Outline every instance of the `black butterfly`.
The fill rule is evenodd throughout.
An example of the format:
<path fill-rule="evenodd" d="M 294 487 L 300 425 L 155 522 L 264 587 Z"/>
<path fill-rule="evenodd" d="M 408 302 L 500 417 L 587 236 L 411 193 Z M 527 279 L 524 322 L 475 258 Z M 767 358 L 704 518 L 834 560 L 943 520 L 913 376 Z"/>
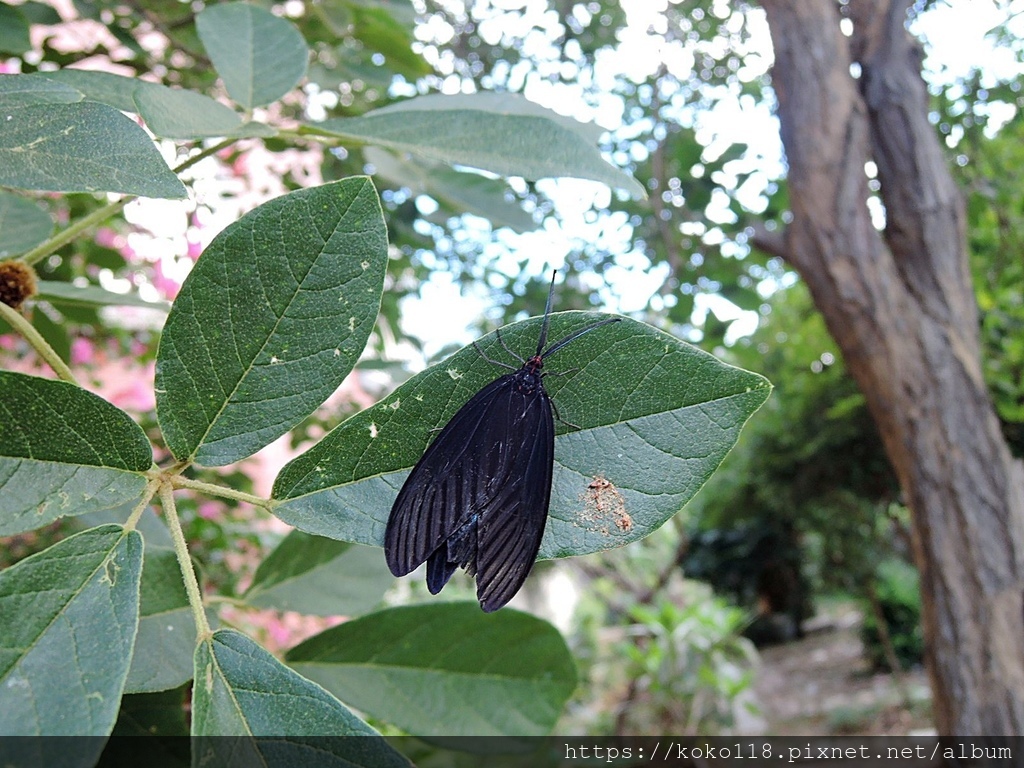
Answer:
<path fill-rule="evenodd" d="M 499 341 L 506 350 L 523 363 L 518 369 L 483 356 L 490 362 L 514 370 L 485 386 L 456 413 L 416 464 L 396 498 L 386 527 L 384 548 L 388 566 L 395 576 L 404 576 L 426 561 L 428 590 L 437 595 L 459 566 L 477 578 L 477 597 L 485 613 L 503 607 L 520 590 L 536 559 L 546 523 L 551 489 L 554 449 L 553 403 L 543 387 L 543 360 L 586 333 L 621 318 L 608 318 L 575 331 L 545 350 L 554 285 L 553 276 L 536 354 L 524 360 Z"/>

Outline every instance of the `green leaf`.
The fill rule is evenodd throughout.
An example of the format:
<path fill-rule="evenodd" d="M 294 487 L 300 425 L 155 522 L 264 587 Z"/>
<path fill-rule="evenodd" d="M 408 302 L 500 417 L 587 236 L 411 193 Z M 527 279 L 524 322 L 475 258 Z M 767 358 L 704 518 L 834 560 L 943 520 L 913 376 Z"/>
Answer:
<path fill-rule="evenodd" d="M 22 12 L 31 24 L 52 25 L 57 25 L 63 22 L 58 12 L 51 6 L 41 2 L 35 2 L 35 0 L 29 0 L 20 5 L 18 9 Z"/>
<path fill-rule="evenodd" d="M 441 164 L 417 160 L 409 156 L 400 159 L 388 151 L 373 147 L 366 147 L 363 151 L 364 157 L 374 168 L 375 175 L 380 175 L 394 184 L 409 188 L 414 194 L 425 193 L 459 213 L 466 212 L 485 217 L 496 226 L 508 226 L 518 233 L 537 229 L 537 223 L 522 207 L 506 198 L 508 186 L 503 182 L 476 174 L 460 172 Z"/>
<path fill-rule="evenodd" d="M 67 324 L 62 317 L 60 322 L 55 322 L 45 311 L 32 311 L 31 322 L 33 326 L 63 361 L 69 362 L 71 354 L 71 340 L 68 333 Z"/>
<path fill-rule="evenodd" d="M 585 554 L 620 546 L 649 535 L 685 505 L 708 479 L 733 446 L 744 423 L 766 399 L 772 387 L 763 377 L 726 365 L 706 353 L 645 324 L 625 319 L 578 339 L 545 362 L 547 371 L 566 375 L 548 376 L 544 381 L 562 419 L 581 428 L 574 429 L 556 421 L 555 461 L 549 518 L 539 557 L 546 558 Z M 474 347 L 468 345 L 447 360 L 413 377 L 380 403 L 349 418 L 314 447 L 285 466 L 274 483 L 275 515 L 301 529 L 322 536 L 380 546 L 394 496 L 434 435 L 472 395 L 504 371 L 488 363 Z M 501 335 L 511 349 L 531 355 L 540 331 L 540 317 L 502 328 Z M 565 312 L 552 315 L 549 339 L 558 339 L 604 316 L 593 313 Z M 493 359 L 509 359 L 492 333 L 479 342 L 484 354 Z"/>
<path fill-rule="evenodd" d="M 113 107 L 90 101 L 65 104 L 14 106 L 0 95 L 0 116 L 4 121 L 4 130 L 0 132 L 0 184 L 25 189 L 64 192 L 114 192 L 160 198 L 182 198 L 186 196 L 184 185 L 168 167 L 146 133 L 132 120 Z"/>
<path fill-rule="evenodd" d="M 371 61 L 362 60 L 361 52 L 350 51 L 347 45 L 339 45 L 334 54 L 340 57 L 336 61 L 332 59 L 327 63 L 321 63 L 315 59 L 311 65 L 308 75 L 310 81 L 315 83 L 323 89 L 334 89 L 357 80 L 364 84 L 367 88 L 378 88 L 385 92 L 391 84 L 393 75 L 389 69 L 373 65 Z"/>
<path fill-rule="evenodd" d="M 561 115 L 518 94 L 503 92 L 480 92 L 469 94 L 455 94 L 449 95 L 431 94 L 405 100 L 377 110 L 375 114 L 398 112 L 447 112 L 453 110 L 482 111 L 498 116 L 509 115 L 531 116 L 550 120 L 575 133 L 588 144 L 596 144 L 605 130 L 593 123 L 583 123 L 574 118 Z"/>
<path fill-rule="evenodd" d="M 570 653 L 557 629 L 540 619 L 511 609 L 485 615 L 475 603 L 437 603 L 388 609 L 333 627 L 293 648 L 286 656 L 287 663 L 361 710 L 392 723 L 415 736 L 530 736 L 547 734 L 552 729 L 576 684 L 576 670 Z"/>
<path fill-rule="evenodd" d="M 176 556 L 172 549 L 152 546 L 147 541 L 140 587 L 140 609 L 138 633 L 131 665 L 124 691 L 131 693 L 149 693 L 175 688 L 191 679 L 193 671 L 193 656 L 196 645 L 196 630 Z"/>
<path fill-rule="evenodd" d="M 126 694 L 162 691 L 192 680 L 196 632 L 176 557 L 173 552 L 173 540 L 167 527 L 151 508 L 147 508 L 139 519 L 136 528 L 144 536 L 145 550 L 140 595 L 141 599 L 139 626 L 125 690 Z M 75 517 L 75 525 L 85 527 L 125 521 L 132 509 L 122 507 Z M 208 620 L 215 625 L 217 616 L 214 610 L 207 609 Z"/>
<path fill-rule="evenodd" d="M 0 573 L 0 733 L 7 735 L 80 735 L 107 736 L 113 727 L 129 665 L 138 621 L 139 587 L 143 548 L 141 535 L 111 524 L 76 534 Z M 104 741 L 96 740 L 78 748 L 99 754 Z"/>
<path fill-rule="evenodd" d="M 265 203 L 222 231 L 205 251 L 185 281 L 166 321 L 159 348 L 156 372 L 157 413 L 167 444 L 177 459 L 192 459 L 204 465 L 223 465 L 242 459 L 273 441 L 311 413 L 338 387 L 357 361 L 375 321 L 381 297 L 387 256 L 386 228 L 378 197 L 368 177 L 355 177 L 312 189 L 301 190 Z"/>
<path fill-rule="evenodd" d="M 117 506 L 140 496 L 147 482 L 143 473 L 152 466 L 151 446 L 142 429 L 125 413 L 99 397 L 71 384 L 0 370 L 0 490 L 0 536 L 35 529 L 65 515 L 76 515 Z"/>
<path fill-rule="evenodd" d="M 134 113 L 138 110 L 133 97 L 138 88 L 162 88 L 158 84 L 105 72 L 66 68 L 58 70 L 38 74 L 38 76 L 74 89 L 87 99 L 112 106 L 122 111 Z"/>
<path fill-rule="evenodd" d="M 0 53 L 12 54 L 18 56 L 31 50 L 28 21 L 18 8 L 0 2 Z"/>
<path fill-rule="evenodd" d="M 409 763 L 369 726 L 326 691 L 282 664 L 248 637 L 231 630 L 220 630 L 196 649 L 192 736 L 231 736 L 272 738 L 207 739 L 192 743 L 230 761 L 215 763 L 225 765 L 291 765 L 397 767 L 408 768 Z M 193 765 L 207 764 L 208 755 L 193 754 Z M 318 737 L 306 743 L 298 737 Z"/>
<path fill-rule="evenodd" d="M 232 99 L 246 110 L 273 102 L 293 89 L 306 73 L 309 53 L 305 40 L 294 25 L 257 6 L 246 3 L 236 2 L 207 6 L 196 18 L 197 33 Z"/>
<path fill-rule="evenodd" d="M 53 231 L 53 223 L 47 210 L 34 202 L 18 195 L 0 191 L 0 260 L 27 251 L 45 240 Z"/>
<path fill-rule="evenodd" d="M 481 169 L 505 176 L 520 176 L 530 180 L 551 177 L 573 177 L 595 180 L 627 191 L 635 198 L 645 197 L 644 189 L 635 179 L 604 160 L 592 141 L 587 127 L 551 112 L 513 94 L 472 94 L 457 96 L 421 96 L 370 112 L 360 117 L 333 119 L 309 127 L 310 132 L 377 145 L 400 151 L 408 151 L 431 160 Z"/>
<path fill-rule="evenodd" d="M 259 566 L 244 599 L 253 606 L 327 616 L 334 615 L 359 615 L 374 607 L 394 581 L 378 549 L 365 547 L 293 531 L 281 543 Z"/>
<path fill-rule="evenodd" d="M 97 307 L 110 306 L 133 306 L 165 311 L 169 310 L 169 305 L 161 301 L 147 301 L 133 293 L 116 293 L 94 285 L 80 286 L 61 281 L 37 281 L 38 290 L 37 298 L 44 299 L 56 305 L 68 304 L 72 305 Z"/>
<path fill-rule="evenodd" d="M 228 107 L 207 96 L 193 91 L 160 87 L 139 89 L 134 98 L 138 111 L 155 135 L 175 139 L 190 139 L 230 135 L 242 125 L 242 117 Z"/>
<path fill-rule="evenodd" d="M 354 3 L 349 6 L 353 27 L 351 35 L 366 45 L 368 49 L 382 54 L 385 58 L 388 68 L 412 81 L 434 73 L 433 69 L 420 54 L 413 50 L 414 37 L 412 31 L 413 24 L 404 24 L 396 18 L 392 8 Z"/>
<path fill-rule="evenodd" d="M 39 74 L 15 75 L 0 74 L 0 109 L 4 108 L 30 106 L 44 104 L 64 104 L 82 101 L 82 94 L 68 85 L 53 81 Z"/>
<path fill-rule="evenodd" d="M 72 0 L 73 6 L 81 17 L 96 21 L 101 21 L 101 11 L 100 4 L 101 0 Z"/>

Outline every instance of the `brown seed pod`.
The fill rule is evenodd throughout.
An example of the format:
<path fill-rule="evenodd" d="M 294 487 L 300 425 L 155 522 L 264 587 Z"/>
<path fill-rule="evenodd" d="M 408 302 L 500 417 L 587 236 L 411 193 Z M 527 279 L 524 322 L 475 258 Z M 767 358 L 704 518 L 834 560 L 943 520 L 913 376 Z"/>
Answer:
<path fill-rule="evenodd" d="M 20 308 L 23 302 L 37 293 L 36 276 L 33 268 L 25 262 L 17 260 L 0 261 L 0 302 L 16 309 Z"/>

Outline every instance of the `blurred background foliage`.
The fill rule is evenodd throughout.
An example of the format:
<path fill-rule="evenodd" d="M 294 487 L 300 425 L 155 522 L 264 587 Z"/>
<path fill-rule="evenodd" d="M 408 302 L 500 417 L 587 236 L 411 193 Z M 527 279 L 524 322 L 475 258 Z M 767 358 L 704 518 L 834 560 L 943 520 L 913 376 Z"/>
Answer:
<path fill-rule="evenodd" d="M 608 158 L 632 172 L 649 193 L 646 201 L 588 188 L 580 212 L 555 185 L 463 174 L 409 157 L 375 156 L 357 145 L 321 154 L 318 167 L 324 181 L 370 170 L 381 192 L 392 246 L 388 286 L 371 355 L 360 368 L 358 386 L 376 397 L 410 374 L 393 352 L 400 343 L 424 357 L 423 340 L 401 322 L 408 300 L 443 272 L 490 308 L 474 330 L 481 332 L 543 307 L 549 266 L 531 252 L 530 229 L 568 246 L 568 273 L 557 298 L 558 309 L 599 307 L 625 311 L 770 378 L 777 390 L 681 522 L 619 552 L 570 564 L 582 599 L 569 631 L 586 681 L 565 722 L 597 732 L 722 732 L 750 705 L 749 688 L 757 663 L 744 634 L 760 643 L 796 638 L 819 597 L 841 593 L 863 603 L 868 654 L 877 666 L 919 664 L 921 648 L 916 577 L 909 563 L 909 525 L 895 478 L 863 402 L 804 287 L 783 262 L 748 245 L 752 225 L 778 232 L 787 221 L 787 194 L 777 135 L 756 135 L 758 110 L 773 104 L 763 40 L 763 17 L 755 3 L 696 0 L 671 1 L 645 34 L 666 56 L 646 72 L 624 64 L 631 16 L 617 0 L 555 0 L 517 4 L 447 0 L 260 0 L 295 22 L 313 50 L 307 84 L 273 108 L 275 121 L 357 115 L 422 92 L 516 91 L 607 124 L 600 143 Z M 1024 160 L 1020 78 L 996 76 L 981 64 L 966 76 L 942 77 L 943 63 L 925 42 L 934 118 L 968 202 L 971 263 L 979 304 L 985 375 L 1005 433 L 1016 455 L 1024 456 L 1024 193 L 1015 173 Z M 37 35 L 27 49 L 16 34 L 2 37 L 8 73 L 105 62 L 118 71 L 212 94 L 219 88 L 191 23 L 197 5 L 170 0 L 74 0 L 76 15 L 102 25 L 111 34 L 69 46 L 52 7 L 36 1 L 12 6 Z M 94 237 L 77 239 L 38 266 L 43 279 L 95 284 L 114 279 L 174 294 L 163 286 L 160 261 L 125 244 L 138 225 L 118 219 Z M 121 318 L 103 308 L 52 302 L 37 309 L 31 321 L 62 356 L 71 360 L 81 339 L 108 356 L 151 362 L 157 341 L 155 323 Z M 216 513 L 184 507 L 190 540 L 213 570 L 205 576 L 230 589 L 246 566 L 231 562 L 231 552 L 266 545 L 229 507 Z M 59 225 L 82 218 L 104 202 L 89 195 L 39 196 Z M 296 442 L 329 429 L 365 401 L 352 396 L 297 430 Z M 240 142 L 218 156 L 225 176 L 243 177 L 253 142 Z M 1019 62 L 1023 48 L 1006 23 L 991 30 L 996 46 Z M 490 221 L 442 190 L 463 185 L 468 199 L 489 199 Z M 285 164 L 279 175 L 286 190 L 309 183 L 301 167 Z M 188 217 L 191 227 L 232 190 L 196 202 Z M 757 329 L 738 336 L 734 318 L 756 312 Z M 727 108 L 742 124 L 725 133 L 714 115 Z M 271 138 L 262 144 L 272 154 L 295 150 L 294 142 Z M 640 282 L 650 288 L 642 305 L 622 300 Z M 920 2 L 914 17 L 941 11 L 941 2 Z M 999 1 L 1007 23 L 1019 10 L 1016 3 Z M 712 585 L 714 597 L 684 576 Z M 878 634 L 879 617 L 887 623 L 888 641 Z"/>

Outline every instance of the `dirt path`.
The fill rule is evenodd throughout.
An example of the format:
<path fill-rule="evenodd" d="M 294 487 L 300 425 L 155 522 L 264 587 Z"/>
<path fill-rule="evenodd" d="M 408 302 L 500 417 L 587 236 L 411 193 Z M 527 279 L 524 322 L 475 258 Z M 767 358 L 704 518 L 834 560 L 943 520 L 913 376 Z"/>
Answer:
<path fill-rule="evenodd" d="M 773 735 L 898 735 L 935 733 L 930 718 L 930 693 L 926 676 L 922 670 L 912 670 L 903 674 L 904 697 L 891 674 L 872 673 L 863 658 L 863 647 L 859 638 L 860 614 L 851 606 L 835 608 L 829 615 L 812 622 L 807 637 L 798 641 L 761 650 L 762 666 L 754 687 L 767 725 L 766 733 Z"/>

